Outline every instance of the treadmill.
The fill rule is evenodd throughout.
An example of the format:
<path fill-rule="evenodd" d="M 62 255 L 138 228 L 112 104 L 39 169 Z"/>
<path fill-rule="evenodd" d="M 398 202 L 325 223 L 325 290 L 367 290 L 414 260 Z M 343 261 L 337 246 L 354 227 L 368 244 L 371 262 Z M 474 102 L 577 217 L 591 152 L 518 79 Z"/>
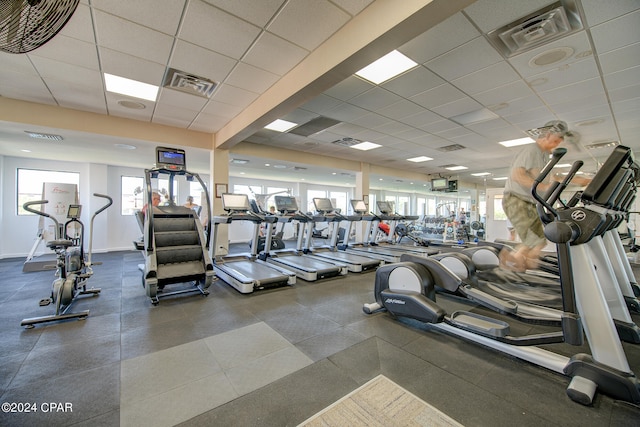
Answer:
<path fill-rule="evenodd" d="M 387 241 L 375 242 L 376 229 L 374 228 L 370 236 L 370 245 L 377 245 L 394 250 L 398 250 L 403 252 L 421 256 L 427 256 L 439 253 L 439 249 L 415 246 L 400 245 L 395 243 L 393 238 L 398 221 L 403 220 L 414 220 L 418 218 L 417 216 L 406 216 L 400 215 L 394 212 L 391 203 L 387 201 L 378 201 L 377 206 L 380 214 L 375 217 L 372 223 L 376 225 L 383 220 L 387 220 L 390 228 Z"/>
<path fill-rule="evenodd" d="M 265 222 L 272 223 L 278 220 L 275 216 L 263 216 L 251 211 L 248 196 L 243 194 L 222 194 L 223 207 L 227 214 L 213 217 L 213 249 L 214 269 L 218 277 L 242 293 L 250 293 L 258 290 L 296 284 L 296 275 L 290 271 L 267 263 L 259 259 L 257 253 L 260 230 L 260 223 Z M 253 236 L 251 242 L 251 254 L 245 254 L 221 256 L 216 254 L 218 234 L 218 228 L 220 224 L 228 224 L 234 221 L 249 221 L 254 223 Z M 265 251 L 268 252 L 271 245 L 271 235 L 269 234 L 265 243 Z"/>
<path fill-rule="evenodd" d="M 349 272 L 361 272 L 374 270 L 379 266 L 384 263 L 384 259 L 346 252 L 338 250 L 339 226 L 342 221 L 349 221 L 349 228 L 345 231 L 345 236 L 349 235 L 351 227 L 352 221 L 358 221 L 362 218 L 358 215 L 348 216 L 344 216 L 335 210 L 330 199 L 326 198 L 314 198 L 313 202 L 320 217 L 314 217 L 315 221 L 328 223 L 330 228 L 330 244 L 317 247 L 312 246 L 309 238 L 305 248 L 305 252 L 319 258 L 337 261 L 346 264 Z M 276 196 L 276 206 L 278 203 L 278 196 Z"/>
<path fill-rule="evenodd" d="M 270 252 L 265 242 L 265 252 L 260 255 L 262 259 L 271 264 L 294 272 L 296 276 L 306 281 L 313 281 L 348 274 L 348 269 L 346 264 L 333 260 L 323 259 L 305 254 L 303 243 L 305 236 L 311 236 L 314 222 L 312 217 L 300 212 L 295 197 L 276 196 L 276 205 L 281 214 L 267 227 L 267 239 L 270 240 L 276 222 L 288 222 L 296 220 L 304 225 L 299 231 L 295 250 L 287 249 Z"/>
<path fill-rule="evenodd" d="M 420 256 L 427 256 L 439 252 L 436 250 L 431 249 L 431 252 L 420 251 L 410 252 L 406 250 L 402 251 L 392 247 L 392 245 L 382 245 L 372 244 L 370 239 L 366 238 L 372 234 L 372 224 L 379 222 L 380 218 L 376 215 L 369 213 L 366 205 L 363 200 L 351 200 L 352 207 L 356 215 L 360 216 L 361 220 L 367 223 L 364 233 L 363 241 L 360 243 L 349 243 L 349 234 L 346 235 L 344 244 L 339 246 L 339 249 L 345 250 L 346 252 L 378 258 L 382 258 L 386 263 L 395 263 L 400 261 L 402 254 L 409 253 Z M 411 247 L 405 247 L 411 249 Z"/>

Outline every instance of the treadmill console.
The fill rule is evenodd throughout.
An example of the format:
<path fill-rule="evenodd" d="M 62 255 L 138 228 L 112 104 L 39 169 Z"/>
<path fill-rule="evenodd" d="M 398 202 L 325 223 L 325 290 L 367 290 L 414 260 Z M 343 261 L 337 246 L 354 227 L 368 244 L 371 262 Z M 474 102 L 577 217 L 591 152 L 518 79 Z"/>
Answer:
<path fill-rule="evenodd" d="M 332 203 L 330 199 L 326 198 L 314 198 L 313 200 L 316 210 L 321 214 L 325 214 L 329 213 L 334 212 L 334 208 Z"/>
<path fill-rule="evenodd" d="M 366 203 L 362 200 L 351 200 L 352 210 L 353 208 L 354 213 L 359 214 L 363 214 L 367 213 L 368 209 Z"/>
<path fill-rule="evenodd" d="M 392 214 L 393 212 L 393 208 L 390 203 L 391 202 L 385 201 L 377 201 L 377 206 L 379 210 L 382 214 Z"/>
<path fill-rule="evenodd" d="M 274 198 L 276 206 L 277 211 L 281 212 L 283 214 L 290 214 L 298 212 L 298 206 L 296 201 L 294 197 L 288 196 L 275 196 Z"/>
<path fill-rule="evenodd" d="M 240 212 L 244 213 L 251 210 L 250 202 L 247 195 L 243 194 L 222 193 L 222 199 L 223 209 L 228 212 Z"/>

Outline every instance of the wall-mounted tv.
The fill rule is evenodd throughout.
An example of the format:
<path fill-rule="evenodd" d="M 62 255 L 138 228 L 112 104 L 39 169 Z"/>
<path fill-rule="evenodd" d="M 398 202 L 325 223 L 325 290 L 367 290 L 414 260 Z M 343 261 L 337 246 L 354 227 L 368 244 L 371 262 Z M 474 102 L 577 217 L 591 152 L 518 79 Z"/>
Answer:
<path fill-rule="evenodd" d="M 448 185 L 448 180 L 445 178 L 435 178 L 431 180 L 431 189 L 435 191 L 443 190 L 447 190 L 449 188 Z"/>

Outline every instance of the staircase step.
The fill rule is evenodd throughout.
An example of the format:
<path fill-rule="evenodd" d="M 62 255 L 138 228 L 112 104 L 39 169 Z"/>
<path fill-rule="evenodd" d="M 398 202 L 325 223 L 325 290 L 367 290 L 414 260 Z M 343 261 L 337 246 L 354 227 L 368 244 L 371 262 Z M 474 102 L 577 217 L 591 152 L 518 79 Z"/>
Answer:
<path fill-rule="evenodd" d="M 198 244 L 199 245 L 191 245 L 171 246 L 156 248 L 156 257 L 158 265 L 194 261 L 202 262 L 203 258 L 204 259 L 202 246 Z"/>
<path fill-rule="evenodd" d="M 202 261 L 192 261 L 188 262 L 165 264 L 158 265 L 157 273 L 158 275 L 158 280 L 163 280 L 171 278 L 190 277 L 200 275 L 204 275 L 205 271 L 204 264 Z"/>
<path fill-rule="evenodd" d="M 160 232 L 156 231 L 155 237 L 156 248 L 171 246 L 196 245 L 200 245 L 200 236 L 196 230 L 192 230 L 188 231 L 166 231 Z"/>

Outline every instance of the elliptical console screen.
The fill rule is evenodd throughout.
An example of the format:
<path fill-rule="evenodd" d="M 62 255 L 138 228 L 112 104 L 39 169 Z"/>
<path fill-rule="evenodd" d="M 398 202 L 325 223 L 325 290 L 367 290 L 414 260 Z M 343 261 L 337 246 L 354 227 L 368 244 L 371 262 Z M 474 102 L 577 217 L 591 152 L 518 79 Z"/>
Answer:
<path fill-rule="evenodd" d="M 72 219 L 76 219 L 80 217 L 81 211 L 81 205 L 73 204 L 72 204 L 68 206 L 67 218 Z"/>
<path fill-rule="evenodd" d="M 288 196 L 275 196 L 274 198 L 277 210 L 282 213 L 294 213 L 298 211 L 297 203 L 294 197 Z"/>
<path fill-rule="evenodd" d="M 333 211 L 334 209 L 330 199 L 326 198 L 314 198 L 313 201 L 317 211 L 323 213 L 328 213 Z"/>
<path fill-rule="evenodd" d="M 247 195 L 243 194 L 236 194 L 226 193 L 222 195 L 223 210 L 228 211 L 241 211 L 243 212 L 251 210 L 249 200 Z"/>
<path fill-rule="evenodd" d="M 185 151 L 180 149 L 169 148 L 163 147 L 156 147 L 156 167 L 165 169 L 174 170 L 180 170 L 178 171 L 186 170 L 186 160 Z"/>

